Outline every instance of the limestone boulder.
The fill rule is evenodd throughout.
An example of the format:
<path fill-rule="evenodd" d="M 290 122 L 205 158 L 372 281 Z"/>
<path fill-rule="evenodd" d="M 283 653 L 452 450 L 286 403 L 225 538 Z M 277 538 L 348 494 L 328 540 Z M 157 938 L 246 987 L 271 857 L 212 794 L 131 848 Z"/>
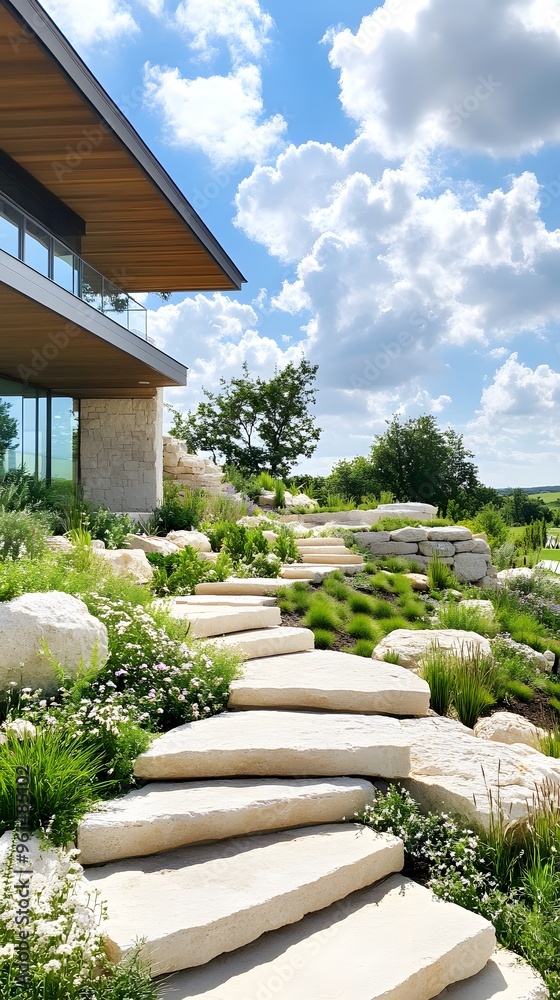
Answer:
<path fill-rule="evenodd" d="M 459 657 L 465 657 L 477 654 L 491 659 L 492 653 L 490 641 L 474 632 L 449 629 L 420 630 L 398 629 L 388 634 L 376 647 L 373 652 L 373 660 L 381 660 L 389 653 L 397 653 L 400 665 L 415 670 L 421 667 L 423 660 L 433 645 Z"/>
<path fill-rule="evenodd" d="M 501 582 L 506 583 L 520 579 L 531 579 L 533 575 L 533 570 L 527 567 L 518 567 L 520 568 L 515 568 L 499 571 L 496 578 Z"/>
<path fill-rule="evenodd" d="M 424 719 L 402 720 L 401 725 L 411 744 L 411 773 L 405 785 L 424 810 L 458 814 L 471 823 L 477 823 L 488 829 L 493 816 L 500 810 L 506 823 L 525 823 L 535 802 L 560 802 L 560 764 L 525 745 L 510 745 L 477 738 L 471 730 L 448 718 L 433 717 Z"/>
<path fill-rule="evenodd" d="M 491 716 L 480 719 L 475 726 L 474 731 L 475 736 L 479 738 L 509 745 L 518 744 L 524 744 L 540 751 L 540 739 L 547 734 L 544 729 L 536 726 L 528 720 L 521 716 L 510 712 L 498 712 Z"/>
<path fill-rule="evenodd" d="M 142 584 L 150 583 L 153 577 L 154 572 L 153 568 L 147 559 L 146 553 L 140 549 L 117 549 L 115 550 L 100 550 L 95 554 L 106 561 L 117 574 L 131 577 L 136 582 Z"/>
<path fill-rule="evenodd" d="M 410 556 L 415 555 L 418 551 L 418 544 L 413 542 L 381 541 L 377 536 L 381 533 L 375 532 L 366 532 L 357 536 L 362 545 L 373 555 L 387 555 Z M 426 543 L 419 543 L 421 545 Z"/>
<path fill-rule="evenodd" d="M 318 509 L 318 502 L 304 494 L 296 494 L 292 499 L 292 506 L 300 508 L 306 508 L 312 511 Z"/>
<path fill-rule="evenodd" d="M 456 575 L 459 580 L 467 582 L 477 582 L 486 576 L 488 564 L 485 556 L 481 554 L 471 553 L 458 553 L 455 558 L 454 569 Z"/>
<path fill-rule="evenodd" d="M 428 538 L 433 541 L 440 541 L 455 542 L 468 541 L 472 539 L 472 533 L 468 528 L 459 526 L 450 526 L 448 527 L 434 527 L 429 529 L 428 534 Z"/>
<path fill-rule="evenodd" d="M 169 532 L 165 539 L 180 549 L 190 547 L 200 552 L 212 552 L 212 547 L 209 539 L 204 533 L 197 531 L 178 530 Z"/>
<path fill-rule="evenodd" d="M 429 592 L 429 584 L 428 577 L 422 574 L 416 573 L 404 574 L 410 582 L 413 589 L 419 592 Z"/>
<path fill-rule="evenodd" d="M 453 543 L 443 540 L 430 540 L 419 543 L 419 553 L 429 558 L 429 557 L 435 556 L 449 558 L 453 558 L 455 555 L 455 549 Z"/>
<path fill-rule="evenodd" d="M 495 610 L 494 606 L 490 600 L 481 600 L 470 599 L 462 601 L 462 607 L 476 611 L 489 622 L 493 623 L 495 619 Z"/>
<path fill-rule="evenodd" d="M 105 625 L 90 614 L 84 602 L 70 595 L 56 591 L 45 593 L 30 593 L 0 605 L 0 690 L 5 691 L 11 683 L 19 689 L 23 687 L 39 688 L 48 693 L 56 691 L 59 686 L 59 681 L 44 649 L 46 645 L 51 656 L 69 676 L 75 677 L 80 666 L 89 666 L 94 660 L 102 666 L 108 658 L 108 637 Z"/>
<path fill-rule="evenodd" d="M 375 511 L 382 517 L 386 516 L 403 517 L 408 516 L 412 519 L 419 520 L 432 520 L 437 517 L 438 512 L 436 507 L 427 503 L 415 502 L 407 503 L 379 504 Z"/>
<path fill-rule="evenodd" d="M 45 539 L 46 547 L 50 550 L 56 552 L 70 552 L 73 548 L 72 544 L 68 538 L 64 536 L 50 536 Z"/>
<path fill-rule="evenodd" d="M 413 542 L 427 541 L 428 537 L 427 529 L 417 527 L 403 527 L 390 533 L 390 538 L 392 541 Z"/>
<path fill-rule="evenodd" d="M 153 536 L 135 535 L 129 534 L 126 539 L 127 544 L 131 550 L 140 550 L 146 553 L 157 553 L 166 556 L 179 552 L 178 546 L 168 539 Z"/>

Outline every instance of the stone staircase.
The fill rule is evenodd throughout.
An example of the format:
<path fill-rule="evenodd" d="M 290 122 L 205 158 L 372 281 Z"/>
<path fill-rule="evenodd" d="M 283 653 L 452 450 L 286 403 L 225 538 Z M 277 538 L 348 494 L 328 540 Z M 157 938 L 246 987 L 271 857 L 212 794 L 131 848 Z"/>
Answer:
<path fill-rule="evenodd" d="M 442 995 L 447 1000 L 542 1000 L 547 994 L 539 979 L 505 953 L 495 954 L 495 933 L 487 921 L 454 905 L 437 900 L 428 890 L 403 877 L 403 844 L 350 820 L 373 799 L 375 778 L 404 779 L 411 773 L 413 738 L 399 719 L 428 720 L 429 690 L 425 682 L 403 667 L 313 648 L 313 634 L 305 629 L 283 627 L 271 597 L 278 582 L 248 580 L 198 586 L 196 596 L 176 600 L 175 613 L 190 620 L 194 634 L 240 647 L 248 658 L 241 677 L 233 683 L 228 712 L 163 734 L 136 762 L 135 773 L 146 785 L 84 817 L 77 837 L 87 881 L 107 902 L 106 940 L 109 956 L 117 961 L 142 940 L 142 954 L 161 981 L 166 1000 L 426 1000 Z"/>

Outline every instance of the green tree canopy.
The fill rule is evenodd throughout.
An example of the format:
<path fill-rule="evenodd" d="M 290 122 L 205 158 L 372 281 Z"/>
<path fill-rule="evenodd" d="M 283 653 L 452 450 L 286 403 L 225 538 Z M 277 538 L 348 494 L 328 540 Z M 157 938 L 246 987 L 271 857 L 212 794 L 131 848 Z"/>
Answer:
<path fill-rule="evenodd" d="M 440 430 L 434 416 L 425 415 L 402 423 L 397 415 L 392 418 L 385 433 L 376 437 L 371 456 L 374 476 L 381 490 L 391 491 L 400 501 L 426 502 L 434 504 L 445 512 L 449 501 L 453 500 L 461 504 L 471 492 L 481 488 L 477 468 L 471 460 L 474 456 L 465 447 L 462 436 L 451 429 Z"/>
<path fill-rule="evenodd" d="M 11 416 L 9 412 L 11 404 L 4 401 L 0 401 L 0 471 L 4 469 L 6 451 L 13 446 L 14 442 L 18 435 L 18 425 L 16 419 Z"/>
<path fill-rule="evenodd" d="M 288 476 L 292 467 L 303 457 L 310 458 L 315 451 L 321 432 L 310 413 L 310 409 L 316 402 L 315 380 L 318 368 L 303 359 L 299 364 L 289 363 L 284 369 L 277 369 L 270 380 L 250 376 L 247 362 L 243 366 L 242 375 L 229 381 L 220 379 L 221 391 L 215 394 L 204 389 L 206 398 L 194 412 L 184 417 L 176 411 L 171 433 L 185 440 L 194 450 L 210 452 L 215 460 L 234 466 L 248 476 L 267 470 L 276 478 Z"/>

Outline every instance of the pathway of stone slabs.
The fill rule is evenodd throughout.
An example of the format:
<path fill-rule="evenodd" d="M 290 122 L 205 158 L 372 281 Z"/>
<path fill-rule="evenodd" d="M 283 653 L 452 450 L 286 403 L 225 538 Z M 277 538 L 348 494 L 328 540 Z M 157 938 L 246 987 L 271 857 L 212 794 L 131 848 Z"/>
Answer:
<path fill-rule="evenodd" d="M 541 982 L 522 964 L 495 950 L 494 928 L 480 917 L 436 898 L 426 889 L 403 877 L 403 844 L 350 820 L 374 798 L 373 778 L 406 779 L 411 770 L 411 741 L 398 719 L 427 717 L 430 691 L 424 681 L 400 666 L 314 649 L 311 631 L 282 627 L 272 596 L 277 582 L 247 580 L 224 585 L 201 585 L 193 598 L 177 599 L 175 613 L 191 620 L 194 634 L 238 646 L 248 658 L 241 677 L 233 685 L 227 713 L 183 726 L 160 737 L 136 762 L 135 775 L 145 783 L 141 788 L 87 815 L 80 824 L 78 842 L 88 884 L 103 896 L 110 914 L 105 928 L 108 954 L 116 962 L 143 940 L 142 953 L 156 977 L 163 975 L 165 996 L 177 1000 L 411 1000 L 429 1000 L 442 994 L 449 1000 L 538 1000 L 547 996 Z"/>

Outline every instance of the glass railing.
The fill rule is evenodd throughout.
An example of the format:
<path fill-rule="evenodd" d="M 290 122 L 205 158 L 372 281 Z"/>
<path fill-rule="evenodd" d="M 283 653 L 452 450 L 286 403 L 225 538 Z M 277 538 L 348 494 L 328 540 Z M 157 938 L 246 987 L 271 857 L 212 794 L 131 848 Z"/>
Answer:
<path fill-rule="evenodd" d="M 23 212 L 10 200 L 0 193 L 0 249 L 23 261 L 31 267 L 137 336 L 147 340 L 147 312 L 145 308 L 110 280 L 100 273 L 57 238 Z"/>

